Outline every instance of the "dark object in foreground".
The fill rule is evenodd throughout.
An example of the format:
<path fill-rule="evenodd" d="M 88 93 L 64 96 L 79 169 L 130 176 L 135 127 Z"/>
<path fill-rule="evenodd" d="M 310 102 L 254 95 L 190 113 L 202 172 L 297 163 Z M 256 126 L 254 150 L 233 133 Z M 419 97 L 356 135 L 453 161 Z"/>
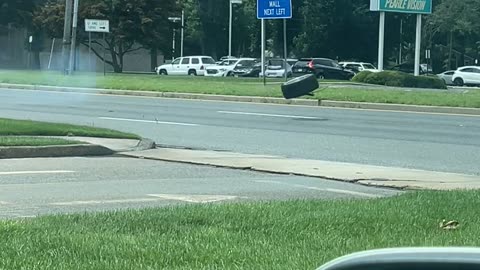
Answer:
<path fill-rule="evenodd" d="M 312 95 L 311 93 L 315 90 L 319 88 L 319 84 L 314 74 L 310 74 L 295 78 L 281 85 L 283 95 L 286 99 L 290 99 L 295 98 L 306 95 Z"/>
<path fill-rule="evenodd" d="M 389 249 L 375 250 L 356 253 L 336 259 L 316 270 L 374 270 L 378 269 L 385 270 L 471 270 L 480 269 L 480 249 L 476 248 L 398 248 L 394 249 Z"/>

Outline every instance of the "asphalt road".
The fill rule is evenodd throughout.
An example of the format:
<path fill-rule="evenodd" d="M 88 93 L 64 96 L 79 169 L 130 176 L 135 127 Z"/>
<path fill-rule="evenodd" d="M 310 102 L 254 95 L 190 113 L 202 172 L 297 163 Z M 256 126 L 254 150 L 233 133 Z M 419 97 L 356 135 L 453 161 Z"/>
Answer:
<path fill-rule="evenodd" d="M 480 175 L 480 117 L 465 116 L 355 110 L 220 102 L 115 96 L 105 96 L 74 93 L 62 93 L 0 90 L 0 117 L 64 122 L 105 127 L 136 133 L 155 140 L 160 144 L 204 149 L 225 150 L 247 153 L 280 155 L 290 157 L 325 160 L 463 173 Z"/>
<path fill-rule="evenodd" d="M 367 199 L 395 195 L 398 191 L 367 187 L 359 185 L 313 178 L 276 175 L 246 171 L 215 168 L 120 157 L 99 158 L 22 159 L 0 160 L 0 218 L 15 218 L 60 213 L 113 210 L 130 208 L 165 206 L 177 204 L 197 204 L 202 203 L 305 199 L 341 199 L 352 198 Z"/>

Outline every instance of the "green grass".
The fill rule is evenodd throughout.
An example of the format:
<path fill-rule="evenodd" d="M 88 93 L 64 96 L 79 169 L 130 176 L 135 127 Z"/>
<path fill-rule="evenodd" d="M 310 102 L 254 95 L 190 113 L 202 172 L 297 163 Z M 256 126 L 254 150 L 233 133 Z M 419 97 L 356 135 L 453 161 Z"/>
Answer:
<path fill-rule="evenodd" d="M 265 87 L 259 78 L 225 78 L 189 77 L 118 74 L 109 74 L 105 76 L 94 73 L 79 73 L 74 76 L 64 76 L 56 72 L 14 71 L 0 71 L 0 82 L 4 83 L 83 87 L 148 91 L 173 92 L 210 94 L 248 96 L 282 97 L 280 86 L 281 80 L 269 80 L 270 83 Z M 339 101 L 347 101 L 381 103 L 440 106 L 463 107 L 480 108 L 480 90 L 471 90 L 465 93 L 439 92 L 399 91 L 376 89 L 346 88 L 329 88 L 317 91 L 314 97 L 306 97 L 311 98 Z"/>
<path fill-rule="evenodd" d="M 61 124 L 21 120 L 6 119 L 0 118 L 0 136 L 79 136 L 90 137 L 113 138 L 138 139 L 139 137 L 133 134 L 125 133 L 113 130 L 86 126 L 79 126 L 67 124 Z"/>
<path fill-rule="evenodd" d="M 76 141 L 67 140 L 56 138 L 50 138 L 28 137 L 24 137 L 4 136 L 0 136 L 0 146 L 6 147 L 21 146 L 50 146 L 57 145 L 55 146 L 63 145 L 67 145 L 80 144 Z"/>
<path fill-rule="evenodd" d="M 43 217 L 29 220 L 14 220 L 0 222 L 0 255 L 0 269 L 287 269 L 314 269 L 330 259 L 353 252 L 376 248 L 412 246 L 480 246 L 480 191 L 455 191 L 450 192 L 417 192 L 386 199 L 342 201 L 306 201 L 259 203 L 202 205 L 92 214 L 67 215 Z M 438 227 L 442 218 L 459 220 L 461 227 L 453 231 L 444 231 Z"/>

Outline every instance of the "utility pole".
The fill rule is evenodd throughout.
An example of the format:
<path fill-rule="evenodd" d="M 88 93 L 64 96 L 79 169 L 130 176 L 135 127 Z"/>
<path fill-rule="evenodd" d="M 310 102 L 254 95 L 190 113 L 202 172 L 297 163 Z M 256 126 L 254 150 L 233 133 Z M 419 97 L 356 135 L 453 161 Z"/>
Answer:
<path fill-rule="evenodd" d="M 69 74 L 73 74 L 73 73 L 75 66 L 76 43 L 76 38 L 78 18 L 78 12 L 79 0 L 74 0 L 73 18 L 72 29 L 72 37 L 70 53 L 69 68 Z"/>
<path fill-rule="evenodd" d="M 185 21 L 185 14 L 183 9 L 182 8 L 181 25 L 181 52 L 180 56 L 183 57 L 184 55 L 184 37 Z"/>
<path fill-rule="evenodd" d="M 72 4 L 72 0 L 65 0 L 65 8 L 64 29 L 63 37 L 62 56 L 62 69 L 63 73 L 66 73 L 69 66 L 69 47 L 71 39 L 71 35 L 72 15 L 72 9 L 73 5 Z"/>

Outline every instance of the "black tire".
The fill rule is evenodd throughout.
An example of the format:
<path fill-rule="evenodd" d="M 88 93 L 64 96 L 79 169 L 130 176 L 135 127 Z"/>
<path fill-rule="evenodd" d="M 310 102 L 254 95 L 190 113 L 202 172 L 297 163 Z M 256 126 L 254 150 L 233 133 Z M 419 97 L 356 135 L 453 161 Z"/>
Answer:
<path fill-rule="evenodd" d="M 316 79 L 322 80 L 326 79 L 325 78 L 324 74 L 320 73 L 318 73 L 316 77 L 318 78 Z"/>
<path fill-rule="evenodd" d="M 462 78 L 455 78 L 454 83 L 456 86 L 464 86 L 464 82 Z"/>
<path fill-rule="evenodd" d="M 190 76 L 197 76 L 197 74 L 196 70 L 192 70 L 194 69 L 190 70 L 189 69 L 188 74 Z"/>
<path fill-rule="evenodd" d="M 315 75 L 311 74 L 295 78 L 283 84 L 281 88 L 283 95 L 286 99 L 291 99 L 310 94 L 310 93 L 319 88 L 319 84 L 317 79 Z"/>
<path fill-rule="evenodd" d="M 168 75 L 168 72 L 164 69 L 163 69 L 159 71 L 159 75 Z"/>
<path fill-rule="evenodd" d="M 231 71 L 230 71 L 225 75 L 228 77 L 233 77 L 234 75 L 235 74 Z"/>

